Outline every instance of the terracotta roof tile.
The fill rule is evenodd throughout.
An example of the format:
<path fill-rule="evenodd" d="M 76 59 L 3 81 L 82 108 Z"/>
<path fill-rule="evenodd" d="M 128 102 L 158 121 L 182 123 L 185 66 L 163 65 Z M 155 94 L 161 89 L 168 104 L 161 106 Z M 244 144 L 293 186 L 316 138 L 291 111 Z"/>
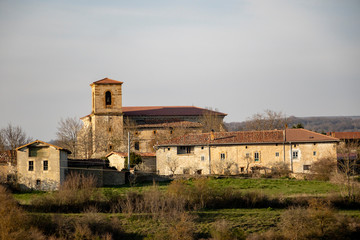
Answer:
<path fill-rule="evenodd" d="M 92 83 L 91 85 L 94 84 L 123 84 L 123 82 L 117 81 L 112 79 L 106 78 L 99 80 Z"/>
<path fill-rule="evenodd" d="M 200 123 L 187 121 L 173 120 L 166 121 L 162 120 L 163 121 L 145 121 L 145 123 L 143 124 L 137 125 L 138 128 L 177 128 L 181 127 L 192 128 L 201 128 L 202 126 L 202 124 Z"/>
<path fill-rule="evenodd" d="M 331 133 L 327 133 L 327 135 L 341 139 L 360 139 L 360 132 L 329 132 Z"/>
<path fill-rule="evenodd" d="M 254 144 L 277 143 L 283 143 L 284 139 L 284 130 L 269 130 L 267 131 L 253 131 L 231 132 L 215 132 L 212 141 L 211 133 L 193 134 L 188 134 L 159 144 L 159 146 L 180 145 L 212 145 L 235 144 Z M 302 129 L 286 129 L 286 142 L 335 142 L 339 141 L 338 139 Z"/>
<path fill-rule="evenodd" d="M 205 113 L 206 112 L 212 112 L 221 116 L 226 116 L 227 114 L 202 108 L 200 108 L 192 106 L 138 106 L 134 107 L 123 107 L 123 112 L 125 116 L 199 116 Z"/>
<path fill-rule="evenodd" d="M 67 153 L 71 154 L 71 151 L 67 149 L 51 144 L 40 140 L 36 140 L 34 141 L 24 145 L 17 148 L 16 149 L 16 150 L 20 150 L 19 149 L 27 147 L 31 145 L 38 145 L 40 144 L 54 147 L 55 148 L 58 150 L 66 151 Z"/>

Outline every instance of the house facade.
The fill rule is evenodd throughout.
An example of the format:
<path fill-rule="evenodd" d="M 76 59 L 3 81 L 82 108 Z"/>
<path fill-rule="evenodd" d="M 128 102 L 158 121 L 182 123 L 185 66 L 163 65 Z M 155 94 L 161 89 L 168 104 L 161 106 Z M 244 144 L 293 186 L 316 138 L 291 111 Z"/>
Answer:
<path fill-rule="evenodd" d="M 60 147 L 38 140 L 22 146 L 16 149 L 17 153 L 17 168 L 18 182 L 22 189 L 56 190 L 65 181 L 65 173 L 68 166 L 67 157 L 70 151 Z"/>
<path fill-rule="evenodd" d="M 309 173 L 313 163 L 319 159 L 324 158 L 334 159 L 330 161 L 336 162 L 336 147 L 339 141 L 338 139 L 302 129 L 288 129 L 284 130 L 255 131 L 235 132 L 216 132 L 200 134 L 190 134 L 159 144 L 156 151 L 157 163 L 157 170 L 160 175 L 183 174 L 232 174 L 247 173 L 259 169 L 269 169 L 279 163 L 285 163 L 293 173 Z"/>
<path fill-rule="evenodd" d="M 92 95 L 92 113 L 82 118 L 84 126 L 78 137 L 78 151 L 83 158 L 96 158 L 103 157 L 112 151 L 123 152 L 127 152 L 128 138 L 128 132 L 130 132 L 130 138 L 131 151 L 142 153 L 156 152 L 153 147 L 157 142 L 167 140 L 185 133 L 201 133 L 203 125 L 199 123 L 203 114 L 211 114 L 217 118 L 222 128 L 223 118 L 227 115 L 219 112 L 192 106 L 156 106 L 122 107 L 122 88 L 123 82 L 118 81 L 107 78 L 91 83 Z"/>

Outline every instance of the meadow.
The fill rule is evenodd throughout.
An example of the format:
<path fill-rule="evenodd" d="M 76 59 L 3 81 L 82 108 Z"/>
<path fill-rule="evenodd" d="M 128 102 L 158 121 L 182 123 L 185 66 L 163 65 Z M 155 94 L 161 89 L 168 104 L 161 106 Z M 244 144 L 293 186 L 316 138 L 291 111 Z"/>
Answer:
<path fill-rule="evenodd" d="M 356 239 L 360 232 L 360 201 L 350 202 L 341 195 L 341 186 L 327 181 L 284 179 L 222 178 L 201 178 L 178 179 L 171 182 L 153 183 L 141 183 L 116 187 L 109 187 L 97 188 L 85 180 L 78 184 L 65 184 L 58 192 L 43 192 L 37 191 L 11 194 L 28 219 L 28 228 L 35 228 L 44 238 L 63 239 L 292 239 L 292 234 L 296 232 L 299 236 L 295 239 L 317 239 L 321 238 L 338 239 L 340 234 L 345 239 Z M 289 226 L 288 222 L 297 222 L 296 226 Z M 304 233 L 304 228 L 314 229 Z M 327 227 L 322 227 L 325 222 Z"/>

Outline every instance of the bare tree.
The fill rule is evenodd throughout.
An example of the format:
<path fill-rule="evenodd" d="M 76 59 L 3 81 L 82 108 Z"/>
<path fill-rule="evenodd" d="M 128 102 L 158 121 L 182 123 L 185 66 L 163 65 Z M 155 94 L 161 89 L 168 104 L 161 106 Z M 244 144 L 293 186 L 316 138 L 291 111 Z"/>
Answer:
<path fill-rule="evenodd" d="M 56 134 L 57 136 L 56 144 L 69 150 L 72 152 L 73 157 L 76 157 L 77 155 L 76 147 L 78 134 L 82 127 L 82 124 L 80 120 L 79 121 L 76 117 L 70 118 L 72 117 L 69 117 L 65 119 L 61 119 L 59 122 L 59 125 L 57 129 L 58 130 Z"/>
<path fill-rule="evenodd" d="M 281 112 L 277 112 L 270 110 L 265 110 L 264 113 L 257 113 L 247 120 L 246 125 L 246 130 L 254 130 L 258 131 L 262 130 L 266 130 L 283 129 L 287 123 L 287 121 L 285 115 Z"/>
<path fill-rule="evenodd" d="M 225 131 L 226 131 L 225 125 L 224 125 L 223 121 L 223 117 L 216 112 L 209 108 L 208 110 L 204 111 L 202 115 L 199 120 L 200 120 L 200 122 L 203 126 L 202 132 L 204 133 L 211 132 L 212 130 L 216 132 Z"/>
<path fill-rule="evenodd" d="M 9 122 L 8 126 L 0 130 L 1 134 L 2 143 L 5 150 L 15 150 L 15 149 L 32 141 L 32 139 L 26 135 L 26 134 L 23 129 L 19 126 L 14 126 L 10 123 Z M 15 151 L 11 151 L 11 162 L 15 161 L 16 157 L 16 155 Z"/>
<path fill-rule="evenodd" d="M 166 163 L 166 165 L 172 173 L 172 175 L 174 175 L 179 166 L 179 163 L 176 158 L 167 157 L 166 161 L 165 165 Z"/>

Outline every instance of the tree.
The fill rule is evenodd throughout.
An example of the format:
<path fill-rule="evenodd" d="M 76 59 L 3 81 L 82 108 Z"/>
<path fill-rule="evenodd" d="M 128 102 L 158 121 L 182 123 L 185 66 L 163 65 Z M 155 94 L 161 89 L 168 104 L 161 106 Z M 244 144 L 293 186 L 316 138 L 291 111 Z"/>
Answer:
<path fill-rule="evenodd" d="M 26 135 L 26 134 L 23 129 L 19 126 L 14 126 L 10 123 L 9 122 L 8 126 L 0 130 L 1 134 L 1 139 L 4 150 L 13 150 L 32 141 L 32 139 Z M 16 157 L 16 153 L 15 151 L 11 151 L 11 162 L 15 161 Z"/>
<path fill-rule="evenodd" d="M 73 157 L 77 156 L 76 146 L 77 142 L 78 134 L 82 127 L 82 124 L 80 120 L 79 121 L 76 117 L 70 118 L 72 117 L 69 117 L 65 119 L 61 119 L 59 122 L 59 125 L 57 129 L 58 130 L 56 134 L 57 136 L 56 144 L 69 150 L 72 152 Z"/>
<path fill-rule="evenodd" d="M 294 129 L 303 129 L 304 127 L 302 123 L 298 123 L 296 124 L 295 124 L 291 127 Z"/>
<path fill-rule="evenodd" d="M 199 120 L 202 125 L 202 132 L 204 133 L 211 132 L 212 130 L 216 132 L 225 131 L 226 131 L 225 125 L 224 125 L 222 116 L 221 116 L 210 108 L 203 112 L 203 113 Z"/>
<path fill-rule="evenodd" d="M 287 121 L 285 115 L 281 112 L 277 112 L 270 110 L 265 110 L 264 113 L 257 113 L 255 114 L 250 118 L 246 121 L 246 130 L 253 130 L 257 131 L 266 130 L 283 129 L 287 123 Z"/>

